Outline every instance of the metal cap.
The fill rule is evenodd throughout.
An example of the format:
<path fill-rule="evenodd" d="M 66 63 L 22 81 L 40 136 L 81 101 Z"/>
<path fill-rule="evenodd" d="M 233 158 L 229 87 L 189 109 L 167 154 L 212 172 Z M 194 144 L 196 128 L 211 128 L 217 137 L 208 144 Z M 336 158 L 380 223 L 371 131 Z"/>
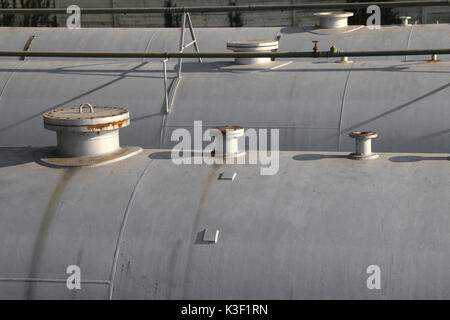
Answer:
<path fill-rule="evenodd" d="M 342 11 L 340 12 L 324 12 L 314 13 L 314 16 L 316 16 L 320 18 L 320 27 L 323 28 L 338 28 L 347 27 L 348 25 L 348 17 L 355 15 L 351 12 L 346 12 Z"/>
<path fill-rule="evenodd" d="M 378 133 L 374 131 L 356 131 L 358 132 L 353 132 L 349 133 L 349 136 L 353 138 L 368 139 L 370 139 L 378 137 Z"/>
<path fill-rule="evenodd" d="M 401 22 L 402 20 L 402 25 L 410 25 L 409 22 L 409 21 L 411 18 L 411 16 L 400 16 Z"/>
<path fill-rule="evenodd" d="M 227 41 L 227 49 L 232 50 L 235 52 L 269 52 L 278 50 L 279 46 L 279 40 L 239 40 L 237 41 Z M 271 61 L 270 57 L 266 58 L 236 58 L 235 61 L 238 64 L 248 64 L 246 65 L 266 63 Z"/>
<path fill-rule="evenodd" d="M 59 109 L 47 112 L 43 115 L 45 129 L 56 131 L 57 135 L 57 152 L 60 156 L 67 157 L 98 157 L 103 155 L 116 153 L 120 151 L 119 134 L 119 129 L 130 124 L 130 116 L 128 110 L 124 108 L 108 107 L 95 107 L 88 103 L 84 103 L 79 108 L 67 108 Z"/>
<path fill-rule="evenodd" d="M 124 127 L 130 125 L 130 116 L 128 110 L 124 108 L 110 107 L 94 107 L 89 104 L 84 104 L 77 108 L 67 108 L 59 109 L 47 112 L 43 115 L 45 128 L 54 131 L 77 132 L 95 132 L 116 130 Z"/>
<path fill-rule="evenodd" d="M 238 40 L 236 41 L 228 41 L 227 44 L 227 48 L 234 50 L 241 49 L 257 48 L 261 48 L 263 50 L 269 50 L 278 49 L 279 44 L 279 40 Z"/>
<path fill-rule="evenodd" d="M 356 148 L 355 153 L 350 153 L 349 158 L 356 160 L 367 160 L 376 159 L 379 157 L 378 154 L 372 152 L 371 143 L 371 139 L 378 137 L 378 133 L 374 131 L 356 131 L 349 134 L 350 137 L 355 139 L 355 144 Z"/>

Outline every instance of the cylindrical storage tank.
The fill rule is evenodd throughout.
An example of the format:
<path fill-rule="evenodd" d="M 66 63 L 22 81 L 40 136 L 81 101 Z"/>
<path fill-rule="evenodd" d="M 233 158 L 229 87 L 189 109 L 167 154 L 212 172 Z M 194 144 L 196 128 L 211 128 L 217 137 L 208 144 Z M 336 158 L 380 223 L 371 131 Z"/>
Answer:
<path fill-rule="evenodd" d="M 450 280 L 446 273 L 450 260 L 448 231 L 450 227 L 449 207 L 448 154 L 380 154 L 379 160 L 357 161 L 347 159 L 347 153 L 306 152 L 280 152 L 278 173 L 271 175 L 261 175 L 261 169 L 268 164 L 244 165 L 176 165 L 170 158 L 171 150 L 147 150 L 126 160 L 96 168 L 57 169 L 36 163 L 35 159 L 49 148 L 0 148 L 0 201 L 2 205 L 0 219 L 0 299 L 328 299 L 449 299 Z M 68 266 L 78 266 L 81 271 L 81 290 L 68 290 Z M 381 290 L 370 290 L 367 286 L 368 268 L 379 267 L 381 278 Z M 219 179 L 223 173 L 234 173 L 234 180 Z"/>
<path fill-rule="evenodd" d="M 148 148 L 171 148 L 177 143 L 171 140 L 172 132 L 178 128 L 186 128 L 193 134 L 194 121 L 202 121 L 204 128 L 237 123 L 246 128 L 275 128 L 280 129 L 280 150 L 301 150 L 354 151 L 353 142 L 348 133 L 362 130 L 377 131 L 381 137 L 373 142 L 378 152 L 448 152 L 448 126 L 450 115 L 447 103 L 450 98 L 447 73 L 450 68 L 450 63 L 442 60 L 437 62 L 422 61 L 410 62 L 375 61 L 371 62 L 336 63 L 332 61 L 324 63 L 296 62 L 285 64 L 275 61 L 277 68 L 263 67 L 250 68 L 226 63 L 209 63 L 185 62 L 183 68 L 183 76 L 173 99 L 171 113 L 165 114 L 165 99 L 162 69 L 160 62 L 130 63 L 69 62 L 27 61 L 17 69 L 17 62 L 2 61 L 3 68 L 11 71 L 0 73 L 0 83 L 5 83 L 0 102 L 0 145 L 7 146 L 27 145 L 40 146 L 56 144 L 55 135 L 42 129 L 41 115 L 45 112 L 70 105 L 78 105 L 86 101 L 99 105 L 127 106 L 130 111 L 132 126 L 122 129 L 121 140 L 124 145 L 133 145 Z M 169 78 L 169 87 L 175 80 Z"/>
<path fill-rule="evenodd" d="M 40 114 L 51 110 L 88 101 L 95 104 L 126 105 L 132 113 L 133 127 L 124 129 L 121 136 L 123 143 L 148 148 L 172 148 L 171 133 L 177 128 L 186 128 L 192 131 L 194 121 L 203 121 L 204 127 L 212 127 L 228 123 L 238 123 L 247 128 L 278 128 L 280 132 L 280 149 L 285 150 L 309 150 L 352 151 L 353 147 L 347 136 L 349 132 L 360 130 L 375 130 L 383 136 L 375 142 L 379 152 L 447 152 L 449 111 L 446 107 L 449 95 L 447 74 L 449 67 L 448 56 L 440 56 L 433 62 L 430 57 L 403 57 L 351 57 L 352 63 L 335 64 L 337 59 L 280 60 L 258 65 L 236 65 L 225 59 L 211 59 L 201 64 L 194 60 L 184 59 L 182 81 L 176 82 L 177 60 L 168 61 L 168 94 L 172 108 L 170 114 L 165 115 L 165 96 L 162 63 L 158 61 L 141 59 L 127 60 L 55 60 L 51 58 L 28 58 L 24 61 L 10 58 L 1 61 L 0 78 L 0 145 L 33 145 L 37 146 L 57 144 L 53 134 L 41 131 Z M 311 40 L 319 40 L 319 50 L 328 50 L 334 44 L 338 50 L 361 50 L 439 48 L 447 47 L 450 39 L 450 25 L 383 26 L 381 30 L 370 30 L 362 25 L 334 29 L 294 28 L 208 28 L 196 30 L 202 51 L 225 51 L 224 44 L 229 40 L 274 39 L 280 36 L 279 51 L 312 51 Z M 20 49 L 30 36 L 35 36 L 29 50 L 122 51 L 178 51 L 179 29 L 97 29 L 75 30 L 36 28 L 0 28 L 0 49 Z"/>

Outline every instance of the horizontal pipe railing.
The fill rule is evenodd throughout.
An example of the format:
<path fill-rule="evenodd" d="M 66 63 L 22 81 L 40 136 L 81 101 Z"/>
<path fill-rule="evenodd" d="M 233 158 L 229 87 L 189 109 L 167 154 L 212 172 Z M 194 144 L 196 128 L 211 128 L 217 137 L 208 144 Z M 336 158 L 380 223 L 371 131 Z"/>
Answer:
<path fill-rule="evenodd" d="M 81 8 L 81 14 L 141 14 L 162 13 L 167 14 L 188 12 L 193 13 L 222 12 L 264 11 L 304 10 L 312 10 L 359 9 L 366 8 L 371 5 L 376 5 L 381 8 L 404 7 L 412 7 L 443 6 L 450 5 L 450 0 L 441 0 L 439 1 L 399 1 L 377 2 L 341 3 L 320 3 L 298 4 L 253 5 L 221 6 L 203 6 L 181 7 L 158 7 L 136 8 Z M 0 9 L 0 14 L 22 14 L 26 15 L 33 14 L 67 14 L 67 8 L 16 8 L 12 9 Z"/>
<path fill-rule="evenodd" d="M 163 58 L 167 59 L 172 58 L 260 58 L 264 57 L 271 58 L 319 58 L 342 57 L 359 57 L 382 56 L 437 55 L 445 55 L 450 54 L 450 48 L 444 48 L 440 49 L 419 49 L 397 50 L 361 51 L 342 51 L 336 50 L 313 52 L 315 51 L 305 52 L 199 52 L 201 53 L 194 52 L 190 53 L 186 52 L 68 52 L 46 51 L 0 51 L 0 56 L 31 57 L 75 58 Z"/>

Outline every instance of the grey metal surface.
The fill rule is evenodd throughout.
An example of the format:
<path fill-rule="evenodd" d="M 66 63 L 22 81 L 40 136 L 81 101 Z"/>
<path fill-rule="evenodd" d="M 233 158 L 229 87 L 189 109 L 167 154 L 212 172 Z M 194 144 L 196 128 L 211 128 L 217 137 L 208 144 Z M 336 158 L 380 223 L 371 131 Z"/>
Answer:
<path fill-rule="evenodd" d="M 161 62 L 128 62 L 26 61 L 17 66 L 18 61 L 2 61 L 0 71 L 0 84 L 4 83 L 0 100 L 0 145 L 31 145 L 40 146 L 56 144 L 54 136 L 42 129 L 41 113 L 57 108 L 78 106 L 84 102 L 100 105 L 124 107 L 130 110 L 132 125 L 121 131 L 122 145 L 135 145 L 147 148 L 171 147 L 175 144 L 170 141 L 172 130 L 181 127 L 191 129 L 195 120 L 202 120 L 205 127 L 227 125 L 240 125 L 246 128 L 280 128 L 280 149 L 285 150 L 352 150 L 353 146 L 341 139 L 350 132 L 358 130 L 375 130 L 381 135 L 374 144 L 374 152 L 448 152 L 450 110 L 448 103 L 450 96 L 449 79 L 450 63 L 445 61 L 434 63 L 423 61 L 380 61 L 347 63 L 323 62 L 295 62 L 285 65 L 278 62 L 261 67 L 238 66 L 225 62 L 206 63 L 184 62 L 182 78 L 170 113 L 165 115 L 165 94 Z M 172 61 L 168 63 L 169 79 L 174 77 L 176 69 Z"/>
<path fill-rule="evenodd" d="M 130 159 L 99 168 L 58 170 L 39 165 L 33 161 L 42 150 L 34 148 L 0 148 L 0 196 L 2 222 L 0 226 L 0 298 L 75 298 L 122 299 L 135 298 L 158 299 L 269 299 L 328 298 L 351 299 L 430 298 L 445 299 L 450 298 L 450 277 L 447 272 L 450 261 L 449 215 L 450 189 L 448 154 L 381 154 L 379 159 L 365 162 L 346 159 L 346 153 L 329 153 L 281 152 L 279 174 L 261 177 L 259 165 L 173 165 L 168 150 L 148 150 Z M 82 290 L 70 292 L 61 281 L 54 283 L 52 279 L 66 280 L 67 265 L 78 264 L 82 271 Z M 366 269 L 370 264 L 381 267 L 381 290 L 368 290 Z M 206 244 L 198 239 L 204 230 L 220 230 L 219 242 Z M 219 180 L 222 172 L 237 172 L 235 181 Z"/>
<path fill-rule="evenodd" d="M 319 48 L 323 51 L 328 51 L 333 44 L 340 50 L 393 50 L 410 49 L 447 48 L 450 40 L 450 24 L 445 24 L 434 25 L 384 26 L 379 30 L 370 30 L 364 26 L 351 26 L 341 29 L 320 29 L 310 26 L 300 27 L 240 28 L 194 28 L 196 33 L 202 52 L 215 51 L 226 51 L 226 41 L 236 40 L 275 39 L 277 35 L 281 35 L 279 51 L 311 51 L 313 46 L 311 40 L 320 40 Z M 0 28 L 0 50 L 22 50 L 26 42 L 31 35 L 36 35 L 30 46 L 29 51 L 110 51 L 125 52 L 136 51 L 153 52 L 162 51 L 173 52 L 179 50 L 180 29 L 175 28 L 157 29 L 128 29 L 112 28 L 70 30 L 65 28 Z M 385 60 L 385 57 L 370 57 L 354 59 L 359 60 Z M 390 57 L 389 59 L 399 61 L 401 57 Z M 27 58 L 30 59 L 49 60 L 49 58 Z M 185 50 L 192 53 L 193 47 Z"/>
<path fill-rule="evenodd" d="M 0 98 L 0 109 L 4 113 L 0 124 L 1 140 L 0 145 L 15 145 L 19 144 L 34 145 L 47 145 L 55 144 L 56 140 L 53 132 L 42 132 L 42 114 L 47 111 L 68 106 L 78 106 L 82 103 L 87 102 L 96 105 L 103 105 L 129 108 L 133 123 L 133 131 L 125 127 L 121 133 L 125 135 L 124 142 L 142 146 L 159 144 L 161 130 L 164 90 L 160 63 L 148 64 L 144 62 L 123 63 L 70 62 L 28 61 L 22 62 L 20 69 L 16 69 L 16 61 L 5 62 L 1 66 L 0 76 L 11 77 Z"/>

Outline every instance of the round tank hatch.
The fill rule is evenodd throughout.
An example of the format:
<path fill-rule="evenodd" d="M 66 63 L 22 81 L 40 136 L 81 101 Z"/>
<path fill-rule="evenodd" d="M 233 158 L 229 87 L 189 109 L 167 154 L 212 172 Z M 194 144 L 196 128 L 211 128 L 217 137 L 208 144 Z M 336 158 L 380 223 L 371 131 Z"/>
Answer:
<path fill-rule="evenodd" d="M 348 17 L 355 15 L 351 12 L 347 12 L 341 11 L 343 12 L 324 12 L 314 13 L 314 17 L 315 16 L 319 17 L 320 21 L 319 27 L 326 29 L 333 28 L 340 28 L 347 27 L 348 25 Z"/>
<path fill-rule="evenodd" d="M 128 147 L 121 148 L 119 140 L 119 129 L 130 125 L 130 115 L 127 109 L 115 107 L 104 107 L 106 106 L 95 107 L 90 104 L 86 103 L 77 108 L 63 108 L 47 112 L 43 115 L 44 123 L 44 127 L 49 130 L 56 131 L 57 135 L 57 149 L 52 153 L 47 155 L 41 159 L 45 163 L 53 165 L 70 166 L 94 166 L 120 160 L 138 153 L 143 149 L 136 147 L 132 148 Z"/>
<path fill-rule="evenodd" d="M 83 132 L 98 132 L 103 131 L 116 130 L 129 125 L 130 121 L 130 116 L 128 110 L 124 108 L 110 107 L 94 107 L 89 104 L 84 104 L 78 108 L 66 108 L 50 111 L 44 114 L 44 127 L 49 130 L 58 131 Z"/>
<path fill-rule="evenodd" d="M 279 46 L 279 40 L 240 40 L 236 41 L 227 41 L 227 49 L 236 52 L 269 52 L 278 50 Z M 272 58 L 236 58 L 235 61 L 238 64 L 258 64 L 270 62 Z"/>

